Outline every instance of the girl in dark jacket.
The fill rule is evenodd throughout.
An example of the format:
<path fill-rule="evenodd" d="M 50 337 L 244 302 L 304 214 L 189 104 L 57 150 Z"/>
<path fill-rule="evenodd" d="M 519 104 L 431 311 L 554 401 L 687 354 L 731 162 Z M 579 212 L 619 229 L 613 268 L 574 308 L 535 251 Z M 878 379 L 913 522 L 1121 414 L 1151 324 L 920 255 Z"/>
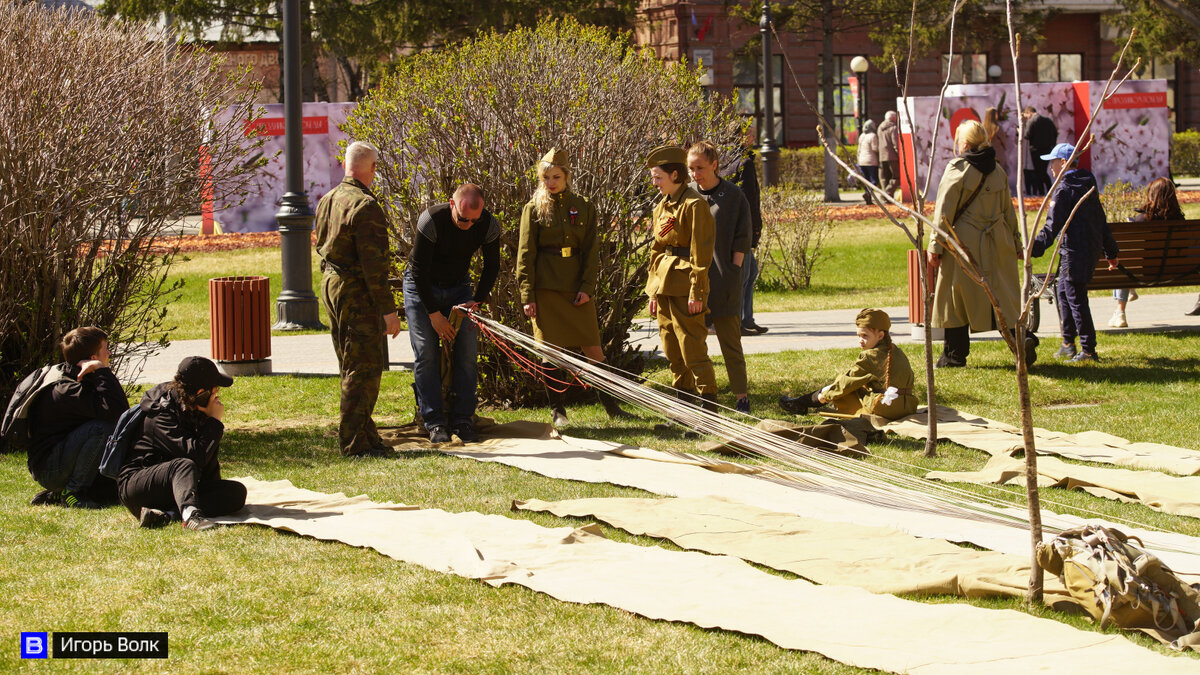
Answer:
<path fill-rule="evenodd" d="M 221 478 L 217 452 L 224 428 L 222 422 L 224 407 L 219 398 L 220 388 L 231 385 L 234 380 L 219 371 L 215 363 L 202 357 L 188 357 L 180 363 L 174 380 L 158 385 L 145 394 L 140 404 L 145 413 L 141 437 L 133 445 L 118 478 L 118 492 L 121 503 L 126 506 L 143 527 L 158 527 L 179 516 L 188 530 L 207 530 L 216 525 L 206 517 L 226 515 L 241 510 L 247 495 L 245 485 Z"/>

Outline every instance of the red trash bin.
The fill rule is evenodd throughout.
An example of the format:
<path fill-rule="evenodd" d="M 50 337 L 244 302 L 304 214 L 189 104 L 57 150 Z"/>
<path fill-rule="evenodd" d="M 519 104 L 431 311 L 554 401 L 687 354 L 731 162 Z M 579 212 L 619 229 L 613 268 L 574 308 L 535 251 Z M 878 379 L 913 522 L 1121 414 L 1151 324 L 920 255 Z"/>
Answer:
<path fill-rule="evenodd" d="M 210 336 L 212 357 L 215 361 L 235 363 L 264 361 L 271 356 L 269 299 L 270 293 L 269 279 L 264 276 L 235 276 L 209 279 L 210 305 Z"/>

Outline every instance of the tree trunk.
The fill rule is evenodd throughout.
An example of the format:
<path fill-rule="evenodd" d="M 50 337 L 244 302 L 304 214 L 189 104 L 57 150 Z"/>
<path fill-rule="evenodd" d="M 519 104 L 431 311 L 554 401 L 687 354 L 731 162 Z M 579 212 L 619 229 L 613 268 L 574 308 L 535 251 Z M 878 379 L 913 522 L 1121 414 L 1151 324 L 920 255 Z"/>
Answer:
<path fill-rule="evenodd" d="M 833 41 L 834 37 L 833 14 L 833 0 L 823 0 L 822 5 L 823 16 L 822 31 L 823 42 L 821 84 L 823 95 L 822 109 L 821 113 L 825 120 L 832 121 L 835 115 L 834 102 L 835 89 L 834 82 L 834 64 Z M 840 131 L 827 126 L 825 140 L 827 148 L 824 159 L 824 199 L 828 202 L 840 202 L 839 185 L 839 167 L 831 155 L 837 151 L 837 144 L 840 140 Z"/>
<path fill-rule="evenodd" d="M 1037 547 L 1043 540 L 1038 483 L 1037 458 L 1033 432 L 1032 409 L 1024 345 L 1025 333 L 1024 326 L 1019 326 L 1016 332 L 1017 377 L 1022 430 L 1025 452 L 1025 471 L 1031 543 L 1031 570 L 1028 601 L 1031 604 L 1041 604 L 1043 597 L 1043 572 L 1037 560 Z"/>
<path fill-rule="evenodd" d="M 928 273 L 929 267 L 923 248 L 923 230 L 918 223 L 917 240 L 922 244 L 919 271 L 920 290 L 923 300 L 924 350 L 927 381 L 927 438 L 923 456 L 929 458 L 936 457 L 937 431 L 937 404 L 931 320 L 933 296 L 931 289 L 932 283 Z"/>

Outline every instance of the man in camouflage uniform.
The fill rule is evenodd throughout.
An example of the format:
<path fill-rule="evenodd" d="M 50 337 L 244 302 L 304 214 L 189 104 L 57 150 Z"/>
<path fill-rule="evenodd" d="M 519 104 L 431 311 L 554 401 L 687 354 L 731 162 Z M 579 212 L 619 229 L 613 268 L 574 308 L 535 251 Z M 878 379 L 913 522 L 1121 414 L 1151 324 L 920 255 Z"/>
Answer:
<path fill-rule="evenodd" d="M 342 454 L 350 457 L 387 456 L 392 452 L 382 441 L 371 417 L 378 397 L 382 372 L 386 365 L 383 341 L 384 333 L 396 338 L 401 329 L 394 298 L 389 287 L 389 245 L 385 215 L 369 187 L 376 172 L 377 150 L 369 144 L 356 141 L 347 148 L 344 166 L 346 178 L 319 201 L 316 217 L 317 249 L 323 273 L 321 301 L 329 316 L 332 337 L 341 375 L 339 442 Z"/>

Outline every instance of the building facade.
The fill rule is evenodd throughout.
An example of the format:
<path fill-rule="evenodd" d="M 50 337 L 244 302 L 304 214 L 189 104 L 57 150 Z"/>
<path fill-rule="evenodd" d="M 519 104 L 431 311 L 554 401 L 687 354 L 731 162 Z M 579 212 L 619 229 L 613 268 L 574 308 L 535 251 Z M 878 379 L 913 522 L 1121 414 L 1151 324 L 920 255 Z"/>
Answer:
<path fill-rule="evenodd" d="M 758 35 L 758 26 L 730 14 L 724 0 L 643 0 L 637 19 L 634 39 L 664 58 L 702 62 L 709 69 L 703 84 L 715 94 L 736 96 L 741 114 L 761 121 L 765 98 L 761 70 L 761 48 L 746 44 Z M 1044 38 L 1032 47 L 1026 46 L 1019 61 L 1019 73 L 1022 83 L 1108 79 L 1125 37 L 1104 17 L 1118 10 L 1116 2 L 1101 0 L 1054 0 L 1046 4 L 1052 10 L 1041 32 Z M 823 102 L 820 85 L 822 41 L 819 26 L 805 35 L 779 31 L 774 47 L 773 84 L 777 142 L 783 147 L 804 147 L 818 144 L 816 114 Z M 835 86 L 835 124 L 846 142 L 854 142 L 858 129 L 854 91 L 862 92 L 866 118 L 880 122 L 885 111 L 895 109 L 900 90 L 894 73 L 880 68 L 881 52 L 871 41 L 868 30 L 836 32 L 833 42 Z M 953 83 L 1013 83 L 1013 63 L 1005 42 L 978 53 L 932 54 L 914 59 L 909 68 L 909 95 L 916 96 L 937 95 L 948 70 Z M 1200 75 L 1196 64 L 1158 60 L 1145 64 L 1135 77 L 1165 79 L 1168 83 L 1168 104 L 1172 125 L 1176 131 L 1200 127 Z M 865 56 L 870 63 L 861 86 L 850 65 L 855 56 Z"/>

